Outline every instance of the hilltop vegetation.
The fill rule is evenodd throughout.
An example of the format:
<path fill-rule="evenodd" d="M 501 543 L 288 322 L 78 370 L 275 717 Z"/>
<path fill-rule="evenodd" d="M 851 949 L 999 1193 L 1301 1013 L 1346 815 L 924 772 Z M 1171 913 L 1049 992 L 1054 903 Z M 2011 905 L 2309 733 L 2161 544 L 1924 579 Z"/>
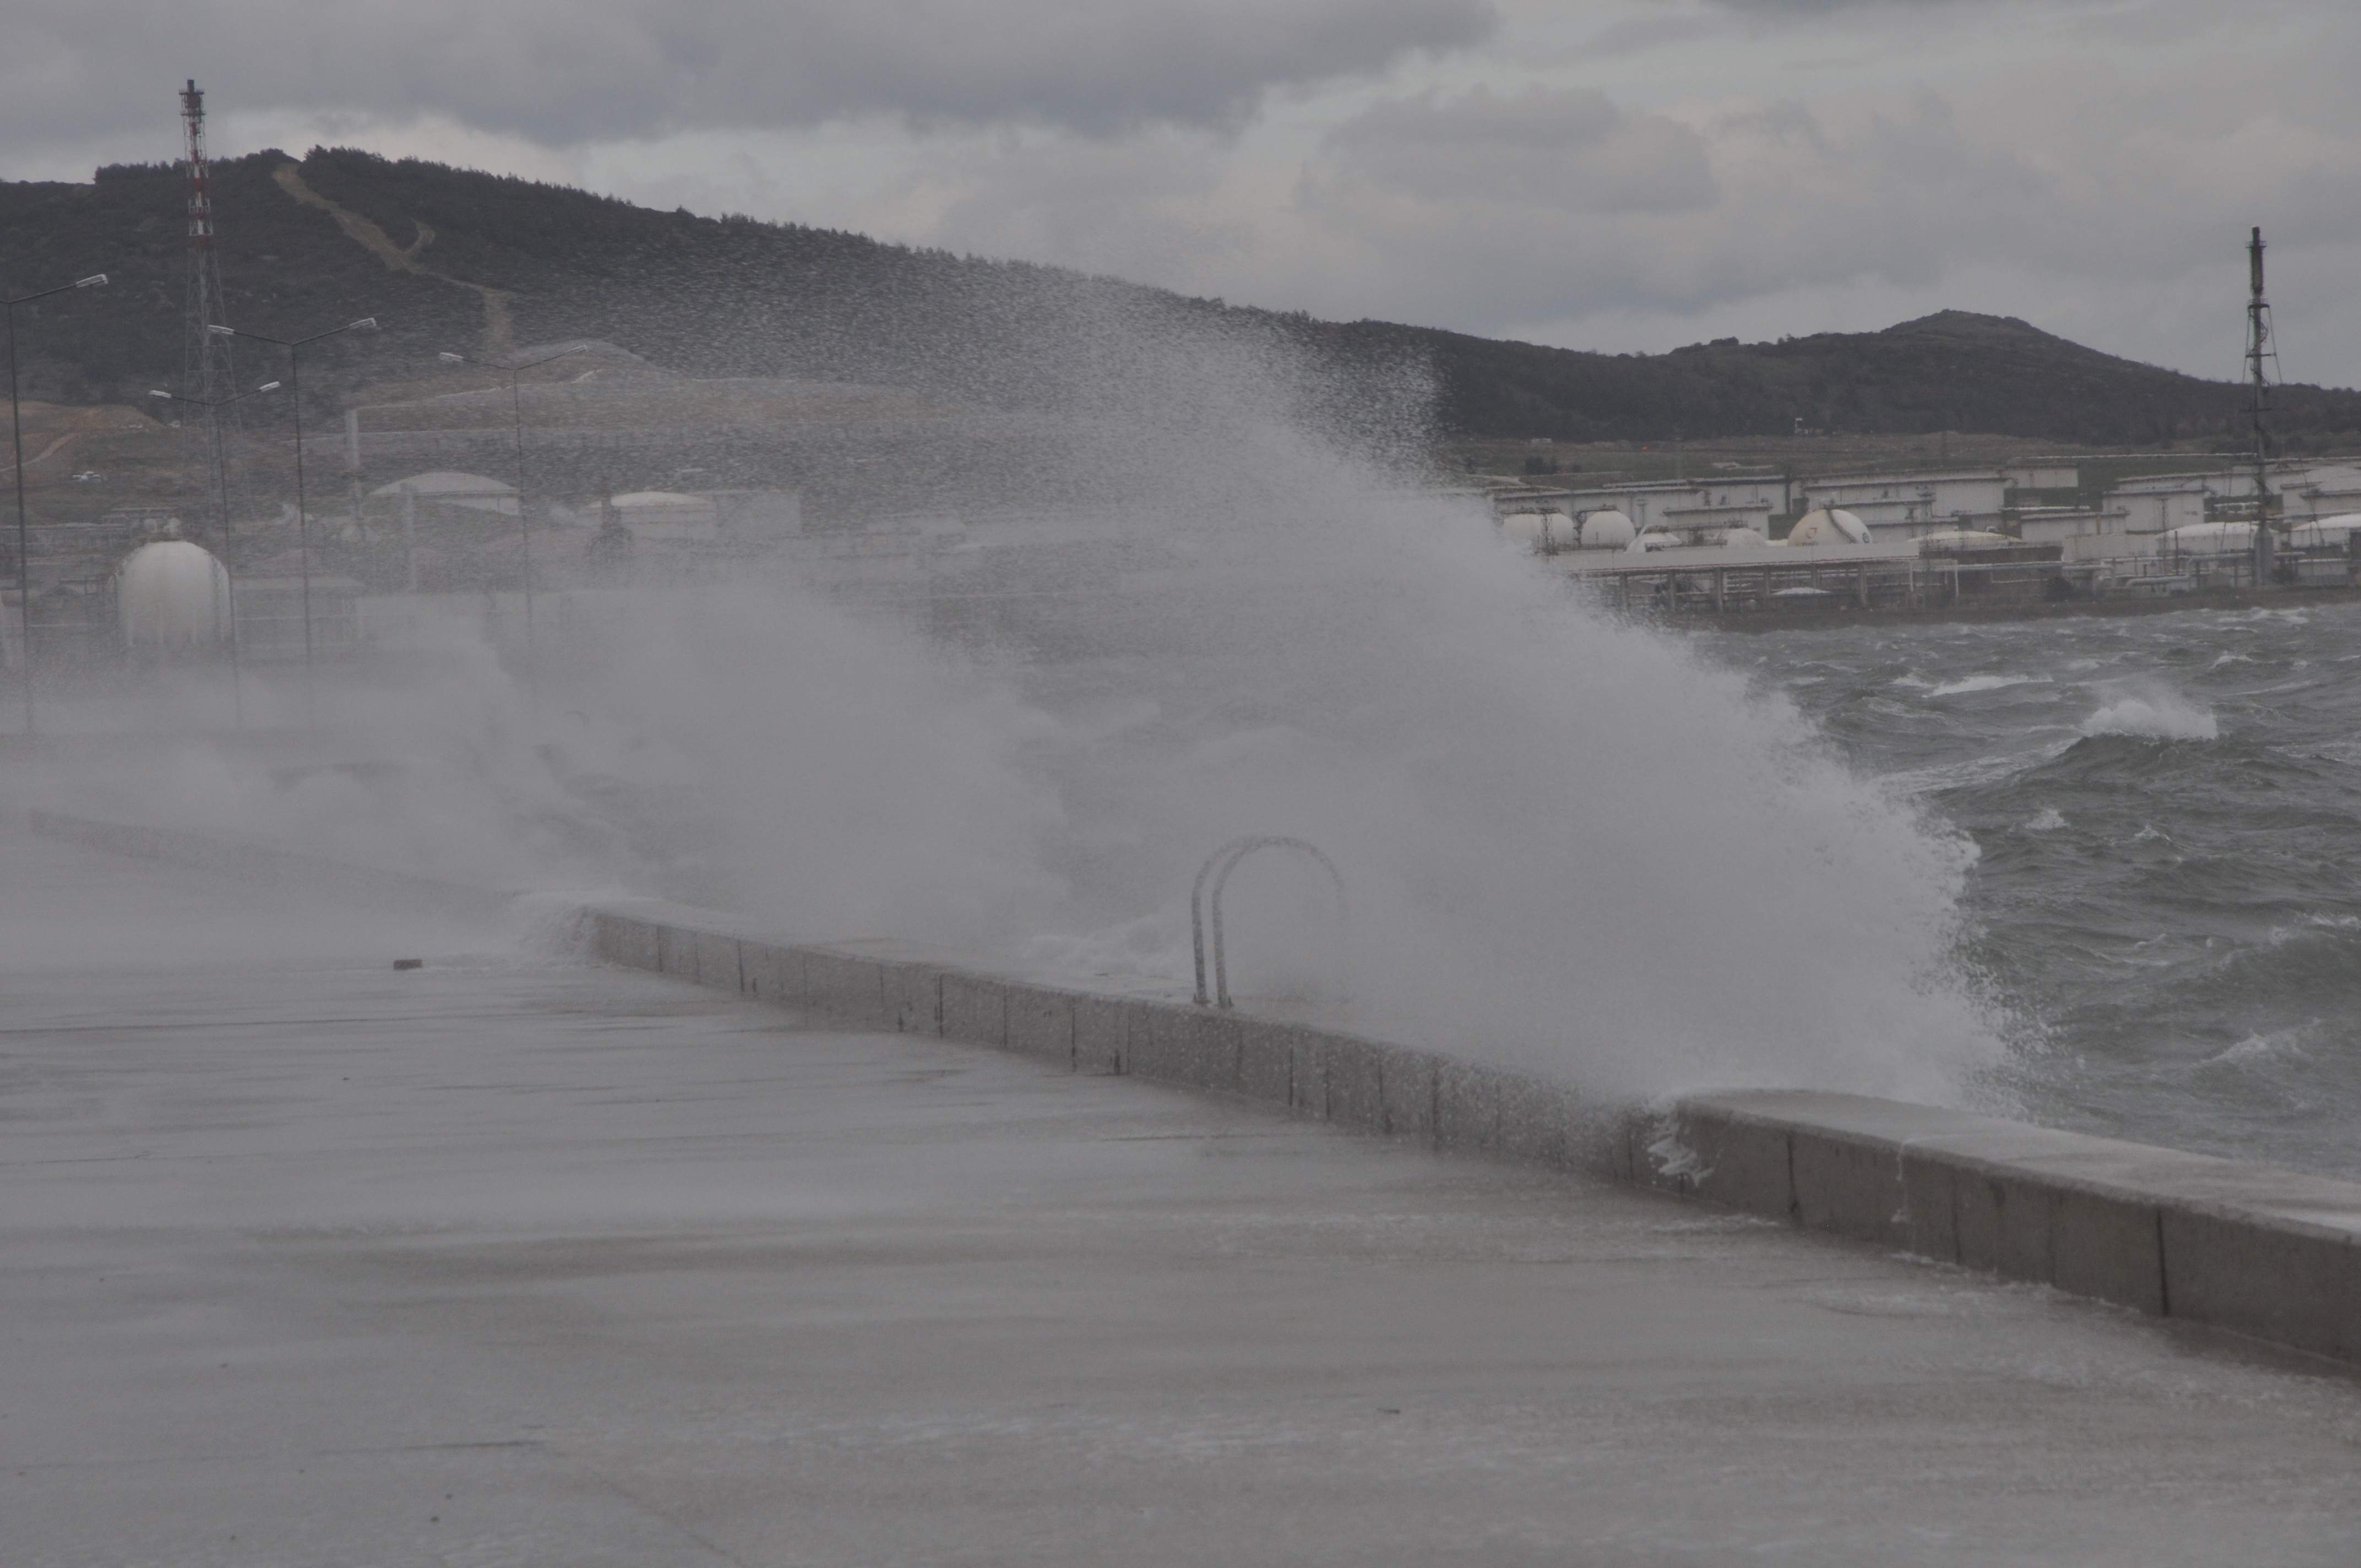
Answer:
<path fill-rule="evenodd" d="M 306 358 L 306 399 L 326 407 L 356 383 L 412 373 L 438 353 L 597 335 L 688 375 L 784 375 L 906 384 L 991 406 L 1045 406 L 1071 393 L 1063 368 L 1105 347 L 1106 320 L 1207 319 L 1297 344 L 1356 378 L 1422 365 L 1433 377 L 1444 431 L 1474 437 L 1649 441 L 1786 434 L 1795 424 L 1860 434 L 1966 430 L 2078 444 L 2217 444 L 2236 438 L 2242 389 L 2110 356 L 2008 319 L 1950 311 L 1872 334 L 1828 334 L 1752 345 L 1729 339 L 1653 356 L 1596 355 L 1373 321 L 1341 324 L 1240 308 L 1038 266 L 910 248 L 824 229 L 656 211 L 570 189 L 345 149 L 313 150 L 300 165 L 300 185 L 344 214 L 303 203 L 274 174 L 291 160 L 275 150 L 218 164 L 215 188 L 227 305 L 237 324 L 289 337 L 370 313 L 386 323 L 382 335 L 338 339 Z M 181 380 L 184 247 L 181 182 L 169 164 L 104 169 L 91 184 L 0 183 L 0 278 L 17 290 L 105 269 L 115 287 L 61 297 L 24 320 L 27 392 L 70 402 L 127 401 Z M 2276 424 L 2296 448 L 2361 440 L 2361 393 L 2292 386 L 2278 392 Z M 280 372 L 275 351 L 240 345 L 257 380 Z M 382 232 L 378 251 L 354 236 L 356 223 Z"/>

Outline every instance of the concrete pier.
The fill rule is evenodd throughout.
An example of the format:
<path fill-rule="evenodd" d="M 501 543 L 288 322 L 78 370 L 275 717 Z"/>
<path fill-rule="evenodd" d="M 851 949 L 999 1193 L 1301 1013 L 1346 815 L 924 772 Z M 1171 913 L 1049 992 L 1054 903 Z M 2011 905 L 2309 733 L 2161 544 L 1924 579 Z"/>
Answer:
<path fill-rule="evenodd" d="M 14 1564 L 1223 1563 L 2339 1563 L 2361 1552 L 2361 1384 L 2327 1364 L 1571 1172 L 1469 1157 L 1073 1066 L 1092 1033 L 1078 1011 L 1055 1056 L 1038 1005 L 938 989 L 931 1003 L 1031 1056 L 897 1032 L 884 970 L 843 966 L 828 985 L 877 984 L 877 1015 L 861 1022 L 557 956 L 524 935 L 436 910 L 371 910 L 60 843 L 0 835 L 0 1558 Z M 688 943 L 665 968 L 722 962 L 722 943 Z"/>

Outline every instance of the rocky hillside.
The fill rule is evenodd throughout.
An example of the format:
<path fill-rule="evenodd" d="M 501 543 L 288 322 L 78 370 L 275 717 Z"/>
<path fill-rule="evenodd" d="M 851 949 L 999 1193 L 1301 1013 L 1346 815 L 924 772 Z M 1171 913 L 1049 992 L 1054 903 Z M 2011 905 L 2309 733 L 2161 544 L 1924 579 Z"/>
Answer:
<path fill-rule="evenodd" d="M 338 339 L 306 360 L 306 397 L 325 411 L 349 385 L 411 374 L 447 349 L 470 355 L 581 335 L 603 337 L 688 375 L 785 375 L 905 384 L 991 406 L 1045 406 L 1068 394 L 1063 368 L 1103 346 L 1107 319 L 1208 318 L 1300 345 L 1361 375 L 1422 364 L 1434 375 L 1443 429 L 1455 435 L 1642 441 L 1782 434 L 1796 424 L 1844 433 L 1986 432 L 2089 444 L 2212 444 L 2235 439 L 2241 389 L 2114 357 L 2005 319 L 1949 311 L 1872 334 L 1822 334 L 1759 345 L 1723 340 L 1653 356 L 1588 354 L 1385 323 L 1336 323 L 1251 311 L 1046 268 L 918 250 L 828 230 L 652 210 L 569 189 L 346 150 L 315 150 L 299 163 L 273 150 L 217 166 L 216 203 L 228 307 L 236 323 L 288 337 L 368 314 L 386 323 L 381 335 Z M 0 183 L 0 280 L 19 291 L 104 269 L 115 287 L 60 297 L 23 320 L 27 392 L 73 403 L 131 399 L 180 383 L 184 260 L 180 184 L 171 167 L 107 168 L 89 184 Z M 2361 440 L 2361 393 L 2293 386 L 2279 391 L 2277 425 L 2297 447 Z M 273 351 L 240 345 L 242 379 L 278 375 Z"/>

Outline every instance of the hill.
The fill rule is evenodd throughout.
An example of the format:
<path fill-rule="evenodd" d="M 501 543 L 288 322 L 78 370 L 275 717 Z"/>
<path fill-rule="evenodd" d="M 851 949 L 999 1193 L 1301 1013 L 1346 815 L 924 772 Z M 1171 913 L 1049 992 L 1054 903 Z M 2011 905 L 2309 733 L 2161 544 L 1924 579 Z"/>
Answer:
<path fill-rule="evenodd" d="M 216 165 L 215 193 L 226 297 L 236 323 L 288 337 L 369 313 L 387 324 L 380 336 L 337 338 L 306 358 L 306 400 L 325 411 L 352 385 L 414 374 L 443 350 L 477 354 L 577 336 L 603 337 L 672 369 L 697 376 L 792 376 L 904 384 L 990 406 L 1045 406 L 1070 394 L 1060 368 L 1103 346 L 1094 329 L 1110 316 L 1210 318 L 1290 340 L 1349 370 L 1378 374 L 1408 362 L 1432 367 L 1444 429 L 1468 436 L 1644 441 L 1786 434 L 1796 425 L 1863 434 L 1962 430 L 2097 445 L 2235 440 L 2242 389 L 2109 356 L 2008 319 L 1949 311 L 1871 334 L 1826 334 L 1758 345 L 1726 339 L 1657 355 L 1600 355 L 1379 322 L 1338 323 L 1254 311 L 1045 267 L 953 256 L 823 229 L 646 209 L 579 191 L 344 149 L 315 149 L 299 163 L 273 150 Z M 22 319 L 27 394 L 71 402 L 128 401 L 181 381 L 183 247 L 181 183 L 170 165 L 108 167 L 89 184 L 0 182 L 0 278 L 17 290 L 107 270 L 115 287 L 59 297 Z M 2276 392 L 2276 426 L 2297 449 L 2361 439 L 2361 392 L 2290 386 Z M 274 351 L 239 345 L 251 381 L 280 373 Z"/>

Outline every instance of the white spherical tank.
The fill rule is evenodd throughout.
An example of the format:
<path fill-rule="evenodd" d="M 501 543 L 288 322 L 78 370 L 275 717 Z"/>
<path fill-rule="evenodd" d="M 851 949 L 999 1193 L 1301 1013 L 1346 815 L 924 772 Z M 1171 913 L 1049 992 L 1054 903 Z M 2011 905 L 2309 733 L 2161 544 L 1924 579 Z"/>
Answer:
<path fill-rule="evenodd" d="M 1871 536 L 1869 529 L 1856 514 L 1843 509 L 1819 508 L 1808 511 L 1799 520 L 1787 536 L 1788 544 L 1806 546 L 1869 543 Z"/>
<path fill-rule="evenodd" d="M 1581 545 L 1587 549 L 1622 549 L 1628 547 L 1637 532 L 1631 519 L 1620 510 L 1606 509 L 1589 513 L 1581 523 Z"/>
<path fill-rule="evenodd" d="M 1763 533 L 1750 527 L 1735 526 L 1725 531 L 1719 542 L 1724 548 L 1756 549 L 1766 547 L 1770 542 Z"/>
<path fill-rule="evenodd" d="M 187 541 L 166 541 L 141 546 L 126 559 L 117 573 L 117 601 L 123 634 L 130 648 L 149 652 L 210 648 L 225 643 L 233 633 L 229 578 L 225 565 L 202 547 Z"/>

